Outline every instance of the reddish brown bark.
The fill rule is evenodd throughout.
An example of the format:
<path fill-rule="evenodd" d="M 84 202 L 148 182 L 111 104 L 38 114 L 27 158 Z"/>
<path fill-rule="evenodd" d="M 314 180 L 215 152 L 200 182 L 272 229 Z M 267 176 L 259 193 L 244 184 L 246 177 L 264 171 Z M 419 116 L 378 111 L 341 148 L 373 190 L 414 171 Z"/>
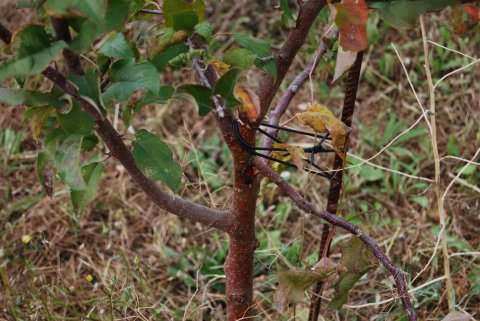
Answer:
<path fill-rule="evenodd" d="M 348 74 L 346 82 L 346 88 L 341 120 L 349 127 L 351 128 L 353 116 L 355 109 L 356 96 L 359 82 L 363 56 L 363 51 L 357 54 L 357 57 L 355 62 Z M 343 160 L 336 154 L 333 163 L 332 169 L 337 171 L 335 175 L 336 180 L 330 180 L 330 186 L 328 194 L 326 211 L 330 213 L 337 214 L 338 205 L 342 188 L 343 168 Z M 318 295 L 312 296 L 308 321 L 317 321 L 320 312 L 321 300 L 320 294 L 324 283 L 320 280 L 315 286 L 314 293 Z M 330 244 L 328 244 L 328 237 L 331 232 L 330 225 L 325 223 L 322 230 L 321 240 L 319 248 L 319 258 L 328 257 L 330 252 Z M 346 151 L 348 150 L 348 140 L 347 142 Z"/>

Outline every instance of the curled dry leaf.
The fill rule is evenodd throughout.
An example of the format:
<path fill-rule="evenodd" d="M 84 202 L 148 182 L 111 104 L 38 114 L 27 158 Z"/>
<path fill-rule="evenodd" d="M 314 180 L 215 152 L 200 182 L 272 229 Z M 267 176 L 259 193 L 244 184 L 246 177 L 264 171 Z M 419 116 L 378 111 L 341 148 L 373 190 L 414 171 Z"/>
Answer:
<path fill-rule="evenodd" d="M 230 67 L 231 66 L 220 60 L 215 59 L 211 59 L 213 60 L 208 61 L 208 64 L 213 66 L 214 67 L 216 72 L 217 72 L 218 77 L 219 77 L 223 76 L 229 69 Z"/>
<path fill-rule="evenodd" d="M 344 161 L 346 160 L 346 145 L 349 132 L 349 128 L 340 120 L 325 106 L 318 104 L 314 104 L 304 112 L 298 113 L 296 115 L 297 119 L 304 125 L 311 127 L 316 133 L 329 133 L 332 138 L 332 145 L 338 156 Z"/>
<path fill-rule="evenodd" d="M 241 101 L 241 106 L 239 110 L 239 115 L 241 119 L 247 119 L 249 123 L 254 123 L 259 118 L 260 112 L 260 102 L 258 97 L 256 93 L 252 90 L 243 86 L 237 86 L 235 89 L 235 97 Z"/>
<path fill-rule="evenodd" d="M 357 52 L 349 51 L 344 50 L 342 47 L 339 47 L 337 56 L 334 76 L 332 82 L 332 83 L 336 83 L 345 73 L 349 71 L 355 62 L 358 54 Z"/>

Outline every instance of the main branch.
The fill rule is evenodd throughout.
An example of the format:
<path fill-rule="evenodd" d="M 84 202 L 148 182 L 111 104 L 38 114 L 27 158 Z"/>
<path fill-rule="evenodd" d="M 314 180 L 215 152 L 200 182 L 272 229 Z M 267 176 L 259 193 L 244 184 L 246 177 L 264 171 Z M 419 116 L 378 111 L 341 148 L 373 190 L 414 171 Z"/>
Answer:
<path fill-rule="evenodd" d="M 416 314 L 411 302 L 407 289 L 407 285 L 405 277 L 405 273 L 392 263 L 374 240 L 360 229 L 354 225 L 344 220 L 333 214 L 326 211 L 319 211 L 308 201 L 292 186 L 286 182 L 283 178 L 260 159 L 255 157 L 254 164 L 260 173 L 272 181 L 289 196 L 298 207 L 307 213 L 317 216 L 331 224 L 339 227 L 356 236 L 361 239 L 375 256 L 392 275 L 395 281 L 398 293 L 407 314 L 409 321 L 417 321 Z"/>
<path fill-rule="evenodd" d="M 258 95 L 260 100 L 261 116 L 257 122 L 261 122 L 269 109 L 271 103 L 286 75 L 296 55 L 301 47 L 305 42 L 307 36 L 310 29 L 322 8 L 326 5 L 326 0 L 310 0 L 300 5 L 300 9 L 295 28 L 291 30 L 285 42 L 277 56 L 277 76 L 275 80 L 272 75 L 268 74 L 262 79 L 260 88 L 258 91 Z"/>
<path fill-rule="evenodd" d="M 153 181 L 147 178 L 139 169 L 136 165 L 133 155 L 123 141 L 121 137 L 108 120 L 102 116 L 95 106 L 81 96 L 76 87 L 71 84 L 60 72 L 51 67 L 47 67 L 41 74 L 51 81 L 67 94 L 71 96 L 78 101 L 83 110 L 87 112 L 93 116 L 95 120 L 95 130 L 108 148 L 113 156 L 118 159 L 132 177 L 135 182 L 147 196 L 151 200 L 159 207 L 182 218 L 184 218 L 226 231 L 230 230 L 233 222 L 230 213 L 226 211 L 220 211 L 199 205 L 187 200 L 171 195 L 162 189 Z M 0 23 L 0 37 L 5 43 L 9 44 L 11 40 L 11 33 Z"/>

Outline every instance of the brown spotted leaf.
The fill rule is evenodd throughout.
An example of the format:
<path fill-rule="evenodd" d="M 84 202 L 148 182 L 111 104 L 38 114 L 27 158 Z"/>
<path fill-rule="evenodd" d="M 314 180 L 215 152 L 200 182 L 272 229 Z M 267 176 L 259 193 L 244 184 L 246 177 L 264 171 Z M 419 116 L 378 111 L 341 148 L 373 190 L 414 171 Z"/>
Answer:
<path fill-rule="evenodd" d="M 349 132 L 349 128 L 341 121 L 325 106 L 318 104 L 314 104 L 304 112 L 298 113 L 296 115 L 297 119 L 304 125 L 311 127 L 316 133 L 329 133 L 332 138 L 332 145 L 338 156 L 340 156 L 345 162 L 346 156 L 346 143 Z"/>
<path fill-rule="evenodd" d="M 260 114 L 260 103 L 259 98 L 256 93 L 252 90 L 243 86 L 237 86 L 235 89 L 235 97 L 241 101 L 241 106 L 239 110 L 239 114 L 241 119 L 247 119 L 249 123 L 254 123 L 258 118 Z"/>
<path fill-rule="evenodd" d="M 335 22 L 339 28 L 340 45 L 344 50 L 356 52 L 363 50 L 367 47 L 367 28 L 366 28 L 368 17 L 368 7 L 365 0 L 342 0 L 341 3 L 336 5 L 336 9 L 337 13 L 335 18 Z"/>

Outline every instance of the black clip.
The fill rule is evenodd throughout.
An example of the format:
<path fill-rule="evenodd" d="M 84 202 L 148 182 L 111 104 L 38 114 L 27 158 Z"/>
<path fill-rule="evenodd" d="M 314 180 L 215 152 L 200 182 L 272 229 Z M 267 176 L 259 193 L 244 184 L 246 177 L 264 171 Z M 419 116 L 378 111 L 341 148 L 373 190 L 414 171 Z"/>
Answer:
<path fill-rule="evenodd" d="M 317 137 L 321 138 L 319 143 L 311 147 L 303 148 L 303 152 L 310 154 L 310 160 L 303 160 L 316 169 L 304 168 L 305 171 L 312 174 L 335 180 L 335 175 L 327 174 L 327 172 L 319 166 L 314 163 L 314 155 L 320 153 L 327 153 L 334 152 L 334 150 L 325 148 L 322 144 L 327 140 L 331 140 L 328 134 L 324 136 L 318 136 L 312 133 L 305 132 L 286 127 L 280 127 L 264 123 L 261 123 L 262 126 L 269 127 L 284 131 L 291 132 L 307 136 Z M 260 153 L 257 151 L 280 151 L 288 153 L 287 149 L 273 147 L 269 148 L 253 146 L 245 142 L 240 132 L 237 119 L 233 119 L 232 124 L 233 131 L 235 138 L 242 148 L 249 153 L 287 166 L 297 168 L 295 164 Z M 258 126 L 257 130 L 277 143 L 283 143 L 275 137 L 274 137 Z"/>

